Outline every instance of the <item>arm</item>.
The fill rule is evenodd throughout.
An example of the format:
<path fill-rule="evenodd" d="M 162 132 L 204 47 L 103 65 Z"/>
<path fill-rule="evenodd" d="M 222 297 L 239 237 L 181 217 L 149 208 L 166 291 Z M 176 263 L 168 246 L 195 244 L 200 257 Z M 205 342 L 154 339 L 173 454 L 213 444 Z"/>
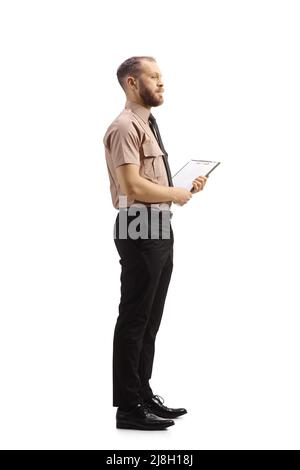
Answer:
<path fill-rule="evenodd" d="M 131 199 L 133 199 L 147 203 L 166 202 L 170 201 L 181 205 L 185 204 L 192 196 L 191 192 L 181 188 L 170 187 L 153 183 L 139 175 L 140 161 L 140 140 L 137 131 L 132 122 L 125 120 L 119 120 L 116 127 L 112 128 L 106 143 L 112 155 L 118 181 L 122 192 Z"/>
<path fill-rule="evenodd" d="M 124 164 L 117 167 L 116 170 L 117 177 L 122 191 L 125 195 L 132 199 L 149 203 L 163 202 L 167 202 L 171 201 L 180 205 L 186 204 L 192 196 L 192 193 L 182 188 L 170 187 L 153 183 L 140 176 L 139 171 L 139 166 L 134 164 Z"/>

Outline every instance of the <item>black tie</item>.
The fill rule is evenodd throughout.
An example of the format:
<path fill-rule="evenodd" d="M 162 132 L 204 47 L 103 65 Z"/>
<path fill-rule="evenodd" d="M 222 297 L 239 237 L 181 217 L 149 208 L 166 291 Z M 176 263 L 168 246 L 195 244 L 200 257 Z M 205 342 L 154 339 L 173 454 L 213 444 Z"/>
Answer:
<path fill-rule="evenodd" d="M 173 186 L 172 178 L 170 169 L 168 161 L 168 155 L 164 147 L 156 120 L 152 114 L 150 114 L 149 119 L 149 125 L 156 138 L 158 142 L 159 146 L 163 152 L 164 153 L 163 158 L 168 178 L 169 186 Z"/>

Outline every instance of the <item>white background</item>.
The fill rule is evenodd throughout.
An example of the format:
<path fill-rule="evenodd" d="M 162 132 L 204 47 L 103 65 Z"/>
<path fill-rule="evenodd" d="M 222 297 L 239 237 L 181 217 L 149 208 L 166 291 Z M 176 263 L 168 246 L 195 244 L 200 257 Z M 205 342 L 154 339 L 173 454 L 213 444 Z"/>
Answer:
<path fill-rule="evenodd" d="M 141 1 L 6 1 L 1 1 L 0 15 L 1 73 L 1 150 L 0 189 L 1 217 L 0 446 L 9 449 L 300 449 L 299 316 L 299 140 L 300 78 L 299 55 L 299 2 L 284 0 L 151 2 Z M 164 106 L 152 110 L 157 118 L 174 174 L 189 158 L 220 160 L 221 164 L 211 175 L 204 191 L 198 194 L 184 207 L 174 206 L 173 228 L 175 237 L 174 269 L 157 344 L 152 384 L 154 391 L 164 397 L 168 406 L 185 406 L 189 412 L 170 429 L 159 432 L 124 431 L 115 429 L 115 410 L 112 406 L 111 364 L 113 331 L 118 309 L 120 265 L 112 234 L 116 212 L 111 203 L 102 139 L 108 125 L 124 107 L 125 97 L 116 79 L 117 65 L 132 55 L 154 55 L 163 74 L 166 89 Z"/>

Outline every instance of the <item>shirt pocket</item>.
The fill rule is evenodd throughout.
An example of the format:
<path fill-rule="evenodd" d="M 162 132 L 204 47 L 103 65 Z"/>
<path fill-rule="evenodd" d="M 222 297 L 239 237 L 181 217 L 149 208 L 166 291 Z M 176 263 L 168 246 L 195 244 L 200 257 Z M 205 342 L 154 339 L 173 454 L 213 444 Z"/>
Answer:
<path fill-rule="evenodd" d="M 157 144 L 151 141 L 147 141 L 142 144 L 143 153 L 144 171 L 145 176 L 152 178 L 157 178 L 161 176 L 161 165 L 162 161 L 161 161 L 163 153 Z"/>

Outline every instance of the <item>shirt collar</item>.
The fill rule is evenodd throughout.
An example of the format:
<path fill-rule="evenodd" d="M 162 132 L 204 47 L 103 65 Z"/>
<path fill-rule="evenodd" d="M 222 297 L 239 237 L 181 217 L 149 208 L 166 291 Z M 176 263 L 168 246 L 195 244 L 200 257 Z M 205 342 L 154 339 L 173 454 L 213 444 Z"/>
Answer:
<path fill-rule="evenodd" d="M 148 124 L 148 120 L 150 115 L 151 110 L 130 100 L 127 100 L 125 105 L 125 109 L 129 109 L 133 111 L 136 114 L 147 124 Z"/>

